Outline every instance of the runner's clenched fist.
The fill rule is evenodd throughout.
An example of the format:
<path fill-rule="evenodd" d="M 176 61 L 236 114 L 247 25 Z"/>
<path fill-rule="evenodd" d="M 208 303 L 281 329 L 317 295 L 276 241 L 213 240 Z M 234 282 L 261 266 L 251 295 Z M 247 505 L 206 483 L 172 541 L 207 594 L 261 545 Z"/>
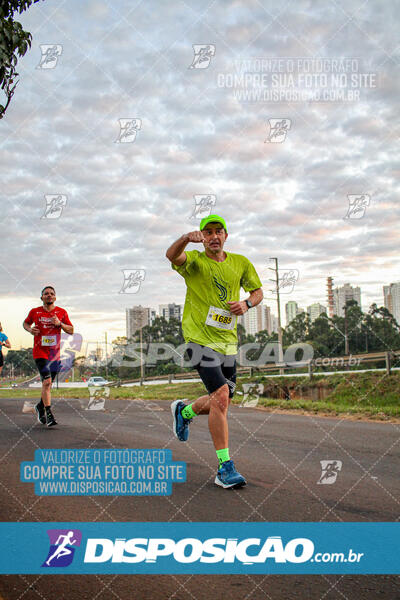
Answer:
<path fill-rule="evenodd" d="M 201 243 L 205 241 L 205 239 L 202 231 L 193 231 L 186 234 L 185 235 L 185 236 L 188 242 L 199 243 Z"/>

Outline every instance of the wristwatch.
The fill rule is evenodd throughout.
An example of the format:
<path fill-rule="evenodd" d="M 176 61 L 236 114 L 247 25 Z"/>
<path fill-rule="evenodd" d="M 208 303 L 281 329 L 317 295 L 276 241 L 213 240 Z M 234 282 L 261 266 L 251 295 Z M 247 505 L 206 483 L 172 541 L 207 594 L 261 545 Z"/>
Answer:
<path fill-rule="evenodd" d="M 246 299 L 245 302 L 248 308 L 249 309 L 253 307 L 253 306 L 250 300 Z"/>

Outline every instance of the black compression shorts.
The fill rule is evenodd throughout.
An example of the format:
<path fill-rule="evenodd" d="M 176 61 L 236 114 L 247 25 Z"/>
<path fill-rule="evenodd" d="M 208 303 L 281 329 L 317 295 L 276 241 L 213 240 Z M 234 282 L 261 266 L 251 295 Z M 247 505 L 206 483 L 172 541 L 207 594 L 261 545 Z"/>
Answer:
<path fill-rule="evenodd" d="M 2 353 L 0 350 L 0 367 L 4 365 L 4 358 Z"/>
<path fill-rule="evenodd" d="M 59 360 L 50 360 L 43 358 L 34 359 L 39 371 L 42 381 L 51 378 L 52 382 L 53 382 L 57 374 L 60 370 L 61 365 Z"/>
<path fill-rule="evenodd" d="M 206 388 L 208 393 L 211 394 L 224 385 L 227 384 L 229 388 L 229 398 L 233 397 L 236 384 L 236 355 L 224 355 L 210 348 L 197 344 L 193 342 L 189 342 L 186 349 L 187 357 L 189 358 L 191 366 L 195 367 Z"/>

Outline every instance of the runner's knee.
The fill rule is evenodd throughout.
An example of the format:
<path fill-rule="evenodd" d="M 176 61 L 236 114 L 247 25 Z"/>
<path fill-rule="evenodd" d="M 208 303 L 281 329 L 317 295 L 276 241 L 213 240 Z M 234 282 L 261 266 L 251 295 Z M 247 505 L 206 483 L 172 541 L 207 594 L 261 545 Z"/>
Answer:
<path fill-rule="evenodd" d="M 214 392 L 210 396 L 210 401 L 212 406 L 224 412 L 228 409 L 229 403 L 229 388 L 227 384 L 225 384 L 219 388 Z"/>

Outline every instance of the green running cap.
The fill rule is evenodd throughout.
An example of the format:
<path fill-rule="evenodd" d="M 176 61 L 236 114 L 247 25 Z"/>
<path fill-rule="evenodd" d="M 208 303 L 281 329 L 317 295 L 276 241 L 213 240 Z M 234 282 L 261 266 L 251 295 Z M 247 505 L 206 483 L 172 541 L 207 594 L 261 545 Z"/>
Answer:
<path fill-rule="evenodd" d="M 210 223 L 219 223 L 221 224 L 227 233 L 227 229 L 225 221 L 222 217 L 219 216 L 214 214 L 209 216 L 202 219 L 200 223 L 200 231 L 201 231 Z"/>

